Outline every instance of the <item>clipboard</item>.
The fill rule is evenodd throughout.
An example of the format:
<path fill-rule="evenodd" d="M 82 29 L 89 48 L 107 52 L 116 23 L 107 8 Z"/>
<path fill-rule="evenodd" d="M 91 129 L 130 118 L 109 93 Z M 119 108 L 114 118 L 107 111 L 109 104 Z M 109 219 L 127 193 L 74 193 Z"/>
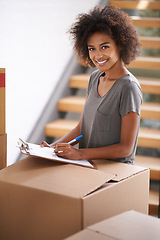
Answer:
<path fill-rule="evenodd" d="M 41 147 L 40 145 L 29 143 L 24 141 L 20 138 L 19 137 L 18 146 L 19 148 L 22 153 L 27 155 L 32 156 L 38 157 L 51 160 L 54 161 L 71 164 L 77 165 L 94 169 L 96 168 L 94 164 L 94 163 L 90 162 L 92 161 L 86 160 L 73 160 L 60 157 L 59 157 L 53 152 L 53 148 L 47 147 Z"/>

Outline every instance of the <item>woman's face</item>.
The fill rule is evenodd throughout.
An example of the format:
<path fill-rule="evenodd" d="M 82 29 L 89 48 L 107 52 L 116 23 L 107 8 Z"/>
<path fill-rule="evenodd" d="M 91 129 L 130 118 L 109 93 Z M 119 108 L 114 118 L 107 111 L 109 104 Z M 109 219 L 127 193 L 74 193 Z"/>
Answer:
<path fill-rule="evenodd" d="M 116 45 L 114 40 L 109 36 L 105 33 L 101 32 L 97 32 L 92 35 L 91 36 L 88 40 L 88 46 L 89 56 L 92 61 L 97 68 L 102 72 L 106 72 L 112 69 L 116 65 L 120 63 L 120 55 L 119 50 Z"/>

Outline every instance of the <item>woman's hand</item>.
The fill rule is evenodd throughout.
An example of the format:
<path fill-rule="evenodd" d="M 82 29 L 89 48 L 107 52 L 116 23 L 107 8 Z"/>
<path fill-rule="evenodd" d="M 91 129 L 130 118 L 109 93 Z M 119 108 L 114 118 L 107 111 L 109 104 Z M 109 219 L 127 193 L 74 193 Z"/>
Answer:
<path fill-rule="evenodd" d="M 48 142 L 42 141 L 40 145 L 42 147 L 51 147 L 50 144 L 46 143 Z"/>
<path fill-rule="evenodd" d="M 48 147 L 55 148 L 56 144 L 57 143 L 48 144 L 47 142 L 43 141 L 42 141 L 40 145 L 42 147 Z"/>
<path fill-rule="evenodd" d="M 82 159 L 82 153 L 80 149 L 78 149 L 67 143 L 58 143 L 60 144 L 56 144 L 54 152 L 57 156 L 62 157 L 68 159 L 74 160 L 78 160 Z"/>

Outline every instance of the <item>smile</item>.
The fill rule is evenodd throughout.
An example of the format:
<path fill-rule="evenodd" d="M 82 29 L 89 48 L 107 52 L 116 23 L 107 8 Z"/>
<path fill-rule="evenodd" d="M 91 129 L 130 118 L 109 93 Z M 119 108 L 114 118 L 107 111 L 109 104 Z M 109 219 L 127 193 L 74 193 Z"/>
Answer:
<path fill-rule="evenodd" d="M 109 59 L 109 58 L 106 60 L 100 61 L 96 60 L 96 63 L 99 65 L 104 65 Z"/>

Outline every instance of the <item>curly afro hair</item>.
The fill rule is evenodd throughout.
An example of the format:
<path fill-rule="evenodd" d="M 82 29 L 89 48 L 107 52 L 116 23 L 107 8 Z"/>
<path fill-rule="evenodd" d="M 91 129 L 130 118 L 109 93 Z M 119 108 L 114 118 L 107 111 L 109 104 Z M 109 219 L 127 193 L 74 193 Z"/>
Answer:
<path fill-rule="evenodd" d="M 78 59 L 82 65 L 87 66 L 95 67 L 89 56 L 87 45 L 88 40 L 91 35 L 97 32 L 103 32 L 110 36 L 115 42 L 117 46 L 120 50 L 120 57 L 123 63 L 127 65 L 136 58 L 139 54 L 139 50 L 141 45 L 139 39 L 139 37 L 133 25 L 130 17 L 124 12 L 118 8 L 111 6 L 107 6 L 103 8 L 97 6 L 87 14 L 79 14 L 75 22 L 69 30 L 69 32 L 73 41 L 74 46 L 74 50 L 76 54 Z"/>

